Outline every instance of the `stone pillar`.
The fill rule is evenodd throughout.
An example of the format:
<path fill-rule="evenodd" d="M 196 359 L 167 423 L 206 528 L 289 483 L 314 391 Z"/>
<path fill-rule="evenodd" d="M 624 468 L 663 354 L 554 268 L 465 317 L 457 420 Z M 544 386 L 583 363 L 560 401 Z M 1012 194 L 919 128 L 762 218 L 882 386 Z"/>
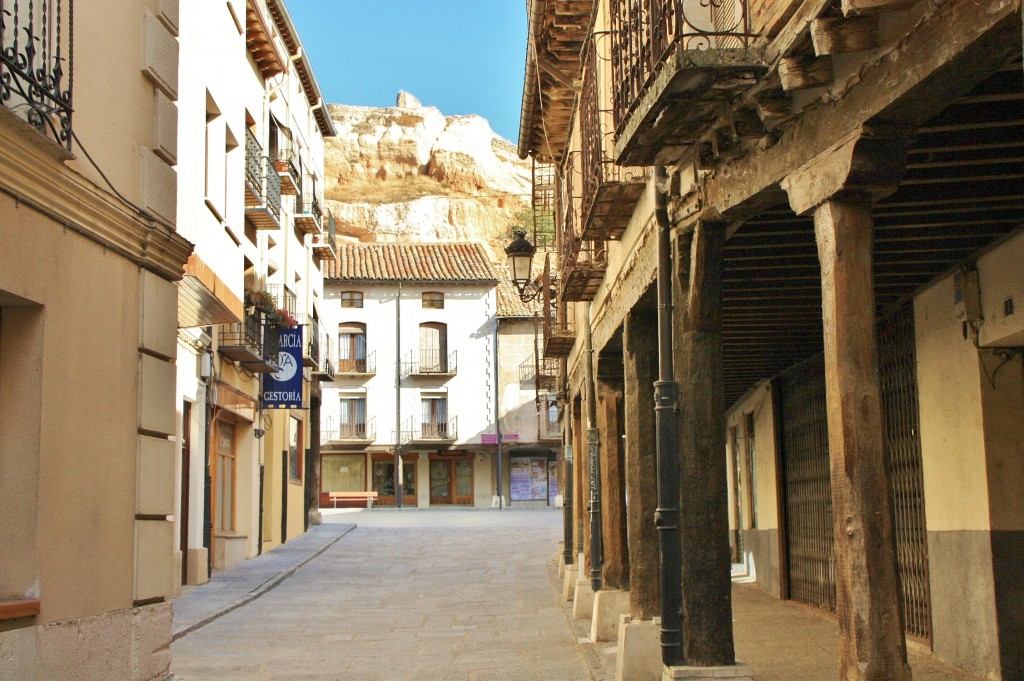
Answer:
<path fill-rule="evenodd" d="M 586 558 L 589 554 L 589 525 L 587 521 L 587 500 L 589 496 L 589 489 L 587 480 L 588 462 L 587 451 L 582 420 L 582 400 L 578 394 L 572 401 L 572 413 L 573 425 L 572 430 L 574 454 L 574 514 L 576 545 L 576 551 L 584 556 L 582 563 L 583 569 L 587 569 L 589 564 Z"/>
<path fill-rule="evenodd" d="M 907 662 L 890 486 L 885 464 L 872 267 L 872 199 L 894 192 L 902 173 L 906 138 L 864 129 L 837 148 L 787 178 L 783 183 L 795 211 L 802 214 L 813 211 L 821 274 L 829 444 L 836 547 L 837 612 L 840 625 L 839 679 L 846 681 L 910 681 L 911 673 Z"/>
<path fill-rule="evenodd" d="M 626 465 L 625 482 L 629 504 L 628 509 L 630 610 L 633 620 L 650 620 L 659 615 L 660 599 L 658 538 L 653 516 L 657 507 L 656 441 L 654 383 L 657 379 L 657 320 L 654 310 L 635 308 L 626 316 L 623 340 L 624 351 L 625 451 Z"/>
<path fill-rule="evenodd" d="M 630 588 L 628 563 L 624 468 L 619 410 L 622 400 L 622 390 L 621 381 L 600 377 L 597 384 L 598 410 L 598 426 L 601 445 L 601 465 L 600 469 L 601 483 L 603 552 L 604 560 L 602 574 L 603 589 L 626 590 Z"/>
<path fill-rule="evenodd" d="M 678 386 L 680 482 L 680 521 L 682 552 L 683 640 L 687 664 L 694 667 L 726 666 L 735 664 L 732 619 L 725 434 L 726 428 L 723 386 L 721 317 L 721 283 L 725 225 L 719 222 L 697 221 L 692 230 L 678 237 L 675 243 L 675 275 L 673 284 L 675 379 Z"/>

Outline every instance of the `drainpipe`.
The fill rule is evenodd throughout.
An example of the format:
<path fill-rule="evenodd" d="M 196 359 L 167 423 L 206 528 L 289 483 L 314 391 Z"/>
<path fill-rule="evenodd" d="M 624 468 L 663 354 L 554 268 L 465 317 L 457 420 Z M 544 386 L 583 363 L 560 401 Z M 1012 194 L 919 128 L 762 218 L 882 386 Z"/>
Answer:
<path fill-rule="evenodd" d="M 584 352 L 586 363 L 585 391 L 587 406 L 587 425 L 586 434 L 588 453 L 590 497 L 589 504 L 591 538 L 590 547 L 590 579 L 593 592 L 600 591 L 602 584 L 603 552 L 600 483 L 599 436 L 597 425 L 596 390 L 595 385 L 595 369 L 590 310 L 590 302 L 584 304 L 585 331 L 584 336 Z"/>
<path fill-rule="evenodd" d="M 564 542 L 563 553 L 563 560 L 566 566 L 573 565 L 575 561 L 573 522 L 574 494 L 572 428 L 571 404 L 567 398 L 568 392 L 567 384 L 563 381 L 560 385 L 562 415 L 563 455 L 565 466 L 563 485 L 563 538 Z M 563 369 L 560 373 L 560 378 L 564 378 L 566 373 Z"/>
<path fill-rule="evenodd" d="M 401 449 L 402 445 L 401 420 L 401 341 L 401 317 L 400 310 L 402 287 L 401 281 L 398 281 L 398 293 L 396 299 L 395 370 L 395 435 L 396 439 L 395 446 L 395 502 L 396 508 L 403 508 L 404 492 L 403 488 L 404 478 L 402 454 Z"/>
<path fill-rule="evenodd" d="M 211 445 L 213 434 L 212 430 L 213 420 L 213 404 L 214 384 L 213 371 L 207 380 L 206 387 L 204 462 L 204 487 L 203 504 L 204 510 L 203 533 L 203 545 L 207 552 L 207 579 L 212 575 L 213 558 L 212 551 L 212 486 L 211 463 Z"/>
<path fill-rule="evenodd" d="M 661 643 L 663 663 L 668 667 L 684 664 L 685 656 L 681 638 L 682 624 L 681 541 L 679 502 L 679 458 L 677 434 L 677 388 L 673 374 L 670 226 L 668 212 L 668 175 L 665 167 L 657 167 L 655 173 L 656 202 L 655 211 L 658 228 L 657 300 L 658 312 L 659 379 L 655 384 L 656 445 L 657 457 L 657 493 L 658 507 L 655 514 L 655 524 L 658 531 L 660 560 L 661 620 Z"/>
<path fill-rule="evenodd" d="M 494 385 L 495 387 L 494 398 L 496 441 L 497 475 L 496 481 L 497 485 L 497 492 L 499 504 L 499 510 L 503 510 L 503 503 L 502 482 L 503 484 L 502 467 L 502 433 L 500 423 L 500 405 L 499 401 L 500 387 L 500 369 L 498 361 L 499 340 L 498 337 L 498 320 L 496 315 L 494 321 L 494 338 L 493 345 L 494 367 Z"/>

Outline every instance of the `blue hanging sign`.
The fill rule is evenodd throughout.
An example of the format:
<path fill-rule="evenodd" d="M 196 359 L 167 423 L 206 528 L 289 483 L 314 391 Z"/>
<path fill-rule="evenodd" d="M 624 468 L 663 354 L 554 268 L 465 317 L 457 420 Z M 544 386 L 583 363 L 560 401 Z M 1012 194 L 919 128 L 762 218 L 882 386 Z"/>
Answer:
<path fill-rule="evenodd" d="M 303 325 L 292 328 L 286 327 L 280 328 L 280 346 L 278 358 L 278 371 L 264 375 L 261 408 L 303 408 L 303 363 L 302 359 L 303 341 Z"/>

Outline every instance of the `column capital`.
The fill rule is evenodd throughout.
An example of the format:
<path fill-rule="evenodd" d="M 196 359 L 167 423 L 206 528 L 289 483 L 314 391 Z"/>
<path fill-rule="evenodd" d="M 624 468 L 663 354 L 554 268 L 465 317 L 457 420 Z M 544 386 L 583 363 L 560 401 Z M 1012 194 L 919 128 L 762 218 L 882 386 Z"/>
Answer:
<path fill-rule="evenodd" d="M 780 184 L 787 193 L 791 207 L 799 215 L 807 214 L 825 201 L 842 195 L 872 202 L 885 198 L 897 190 L 905 170 L 907 153 L 914 131 L 910 126 L 888 125 L 862 125 L 827 150 L 784 178 Z"/>

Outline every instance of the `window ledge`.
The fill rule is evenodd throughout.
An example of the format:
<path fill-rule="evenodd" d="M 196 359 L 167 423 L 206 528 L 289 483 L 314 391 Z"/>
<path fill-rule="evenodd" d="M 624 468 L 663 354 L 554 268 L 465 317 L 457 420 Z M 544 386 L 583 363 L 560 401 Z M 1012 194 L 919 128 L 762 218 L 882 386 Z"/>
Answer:
<path fill-rule="evenodd" d="M 25 599 L 23 600 L 0 600 L 0 621 L 37 616 L 40 611 L 40 599 Z"/>

